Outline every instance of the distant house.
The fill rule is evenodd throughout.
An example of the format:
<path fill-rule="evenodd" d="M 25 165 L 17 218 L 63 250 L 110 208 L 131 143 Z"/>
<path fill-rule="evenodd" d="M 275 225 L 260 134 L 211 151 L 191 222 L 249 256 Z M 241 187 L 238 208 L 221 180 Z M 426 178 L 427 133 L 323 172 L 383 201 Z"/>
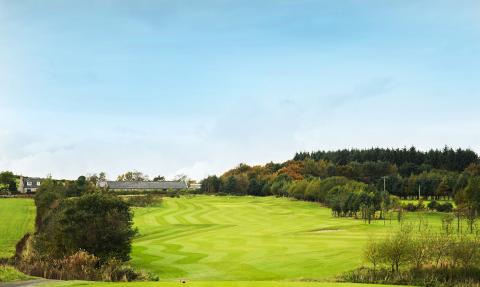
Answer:
<path fill-rule="evenodd" d="M 40 186 L 43 180 L 42 178 L 30 177 L 25 177 L 21 176 L 20 179 L 18 190 L 21 193 L 35 193 Z"/>
<path fill-rule="evenodd" d="M 188 189 L 188 184 L 184 181 L 102 181 L 104 182 L 99 182 L 99 186 L 103 188 L 107 188 L 112 191 L 156 191 L 179 190 L 183 190 Z"/>

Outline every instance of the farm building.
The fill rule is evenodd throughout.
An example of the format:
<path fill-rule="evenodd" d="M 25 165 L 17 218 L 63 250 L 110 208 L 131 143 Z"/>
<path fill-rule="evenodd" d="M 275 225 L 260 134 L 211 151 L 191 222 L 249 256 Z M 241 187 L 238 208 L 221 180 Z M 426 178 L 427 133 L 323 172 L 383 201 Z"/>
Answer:
<path fill-rule="evenodd" d="M 156 191 L 179 190 L 183 190 L 188 189 L 188 184 L 184 181 L 105 181 L 99 183 L 99 186 L 114 191 Z"/>
<path fill-rule="evenodd" d="M 44 180 L 41 178 L 29 177 L 25 177 L 21 176 L 20 178 L 18 190 L 21 193 L 35 193 L 38 188 L 40 187 L 41 183 Z"/>

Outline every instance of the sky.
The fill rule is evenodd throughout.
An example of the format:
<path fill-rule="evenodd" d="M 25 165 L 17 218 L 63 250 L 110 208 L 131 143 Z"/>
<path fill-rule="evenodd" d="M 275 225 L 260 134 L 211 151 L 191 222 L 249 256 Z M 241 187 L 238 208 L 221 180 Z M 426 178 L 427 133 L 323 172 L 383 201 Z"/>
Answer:
<path fill-rule="evenodd" d="M 446 145 L 480 151 L 480 1 L 309 1 L 299 0 L 225 1 L 62 0 L 0 0 L 0 170 L 10 170 L 23 175 L 73 179 L 81 175 L 103 171 L 112 179 L 129 169 L 141 171 L 151 176 L 161 175 L 171 178 L 181 173 L 195 179 L 221 173 L 241 163 L 253 165 L 290 160 L 296 152 L 324 149 L 415 146 L 421 149 L 440 148 Z"/>

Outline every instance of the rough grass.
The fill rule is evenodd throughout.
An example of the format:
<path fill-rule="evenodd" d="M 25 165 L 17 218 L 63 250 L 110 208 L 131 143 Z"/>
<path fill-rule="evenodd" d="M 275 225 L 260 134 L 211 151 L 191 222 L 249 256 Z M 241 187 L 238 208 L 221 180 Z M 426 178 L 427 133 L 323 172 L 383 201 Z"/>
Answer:
<path fill-rule="evenodd" d="M 161 207 L 139 208 L 135 210 L 135 223 L 141 233 L 134 241 L 132 257 L 132 265 L 159 275 L 161 280 L 178 280 L 182 278 L 198 281 L 232 281 L 325 280 L 362 265 L 361 258 L 362 248 L 370 236 L 383 234 L 398 225 L 396 221 L 377 221 L 370 225 L 358 220 L 347 218 L 332 218 L 330 210 L 313 203 L 270 197 L 222 197 L 199 196 L 187 198 L 167 198 Z M 416 220 L 417 215 L 422 215 L 424 221 L 428 221 L 432 224 L 440 224 L 439 215 L 434 213 L 415 213 L 407 216 L 408 220 Z"/>
<path fill-rule="evenodd" d="M 26 280 L 32 278 L 32 277 L 26 275 L 20 272 L 14 268 L 9 266 L 1 265 L 0 266 L 0 282 L 6 282 L 17 281 Z"/>
<path fill-rule="evenodd" d="M 25 233 L 33 231 L 34 225 L 35 209 L 33 199 L 13 198 L 2 198 L 0 201 L 0 258 L 6 258 L 14 255 L 15 247 L 18 240 L 20 240 Z"/>

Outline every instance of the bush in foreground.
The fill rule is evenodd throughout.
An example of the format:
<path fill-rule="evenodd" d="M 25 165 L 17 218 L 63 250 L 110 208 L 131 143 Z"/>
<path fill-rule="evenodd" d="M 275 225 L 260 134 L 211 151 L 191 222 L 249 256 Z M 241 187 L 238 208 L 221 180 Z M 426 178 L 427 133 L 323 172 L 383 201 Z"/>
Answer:
<path fill-rule="evenodd" d="M 146 273 L 134 269 L 129 265 L 122 261 L 117 259 L 111 259 L 104 263 L 97 257 L 84 251 L 79 251 L 71 255 L 58 259 L 48 259 L 32 256 L 25 260 L 21 261 L 18 265 L 20 270 L 32 275 L 49 279 L 64 280 L 79 280 L 102 281 L 122 281 L 126 282 L 133 281 L 141 281 L 158 279 Z"/>
<path fill-rule="evenodd" d="M 35 249 L 44 256 L 57 259 L 71 255 L 81 249 L 97 256 L 103 263 L 113 258 L 128 262 L 131 249 L 131 242 L 136 232 L 133 228 L 133 215 L 127 203 L 115 196 L 101 193 L 93 193 L 80 196 L 63 199 L 52 209 L 47 212 L 35 236 Z"/>
<path fill-rule="evenodd" d="M 364 259 L 374 268 L 360 268 L 344 275 L 343 280 L 359 283 L 398 284 L 428 286 L 480 286 L 480 234 L 466 234 L 462 233 L 452 234 L 445 224 L 442 232 L 432 232 L 428 227 L 421 225 L 418 228 L 404 224 L 399 230 L 388 235 L 380 240 L 371 239 L 367 244 L 364 250 Z"/>
<path fill-rule="evenodd" d="M 375 270 L 370 268 L 363 267 L 347 273 L 342 276 L 342 280 L 355 283 L 385 284 L 402 285 L 427 286 L 430 287 L 454 287 L 463 286 L 467 287 L 479 286 L 480 278 L 480 269 L 476 268 L 451 268 L 443 267 L 437 268 L 433 267 L 420 269 L 404 270 L 397 272 L 393 272 L 389 269 L 383 268 Z"/>
<path fill-rule="evenodd" d="M 35 202 L 37 208 L 36 231 L 32 236 L 26 235 L 17 245 L 15 259 L 18 268 L 28 274 L 50 279 L 69 280 L 93 280 L 122 281 L 145 280 L 148 276 L 136 271 L 124 262 L 130 260 L 131 243 L 136 231 L 133 227 L 133 214 L 128 203 L 116 196 L 102 192 L 86 181 L 85 177 L 81 176 L 77 181 L 65 184 L 50 180 L 46 180 L 37 191 Z"/>

